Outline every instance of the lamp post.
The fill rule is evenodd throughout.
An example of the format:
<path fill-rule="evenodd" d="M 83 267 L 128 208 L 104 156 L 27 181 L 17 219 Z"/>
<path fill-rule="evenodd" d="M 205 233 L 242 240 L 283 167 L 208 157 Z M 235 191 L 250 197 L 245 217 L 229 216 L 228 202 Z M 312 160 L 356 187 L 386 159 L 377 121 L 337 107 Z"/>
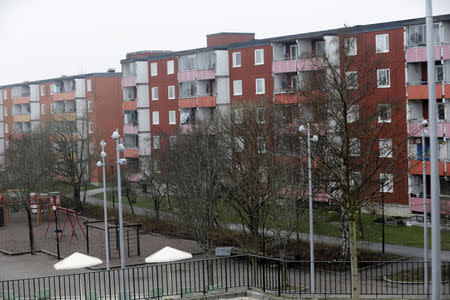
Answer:
<path fill-rule="evenodd" d="M 299 131 L 302 132 L 307 131 L 307 137 L 308 159 L 308 185 L 309 191 L 308 189 L 309 205 L 309 218 L 310 240 L 310 281 L 311 292 L 313 296 L 315 292 L 315 282 L 314 259 L 314 244 L 313 221 L 313 210 L 312 187 L 312 182 L 311 159 L 311 141 L 316 142 L 318 141 L 318 138 L 315 134 L 311 139 L 310 134 L 310 124 L 308 123 L 306 129 L 303 125 L 299 126 Z"/>
<path fill-rule="evenodd" d="M 122 143 L 119 143 L 120 135 L 117 128 L 113 133 L 111 137 L 116 141 L 116 162 L 117 172 L 118 194 L 118 199 L 119 221 L 119 228 L 120 248 L 121 270 L 121 277 L 124 299 L 127 300 L 126 286 L 125 275 L 125 259 L 124 242 L 123 221 L 122 202 L 121 183 L 120 166 L 126 163 L 125 159 L 120 159 L 120 153 L 126 149 Z"/>
<path fill-rule="evenodd" d="M 114 177 L 113 173 L 114 174 L 113 170 L 114 168 L 114 164 L 112 164 L 114 163 L 110 164 L 111 171 L 110 175 L 111 173 L 111 182 L 112 198 L 113 210 L 115 209 L 115 205 L 114 188 Z"/>
<path fill-rule="evenodd" d="M 101 157 L 102 161 L 98 161 L 97 163 L 97 167 L 102 167 L 103 177 L 103 186 L 104 208 L 104 224 L 105 236 L 106 268 L 108 272 L 110 270 L 109 251 L 109 241 L 108 220 L 107 206 L 106 193 L 106 188 L 105 167 L 105 160 L 106 154 L 104 150 L 105 150 L 106 143 L 102 140 L 100 143 L 101 149 L 102 149 L 101 153 Z"/>
<path fill-rule="evenodd" d="M 426 296 L 429 293 L 428 288 L 428 231 L 427 208 L 427 199 L 426 176 L 426 150 L 425 138 L 427 134 L 425 130 L 428 125 L 428 121 L 423 119 L 422 124 L 422 154 L 423 176 L 422 180 L 423 188 L 423 200 L 424 210 L 423 214 L 424 222 L 424 289 Z"/>

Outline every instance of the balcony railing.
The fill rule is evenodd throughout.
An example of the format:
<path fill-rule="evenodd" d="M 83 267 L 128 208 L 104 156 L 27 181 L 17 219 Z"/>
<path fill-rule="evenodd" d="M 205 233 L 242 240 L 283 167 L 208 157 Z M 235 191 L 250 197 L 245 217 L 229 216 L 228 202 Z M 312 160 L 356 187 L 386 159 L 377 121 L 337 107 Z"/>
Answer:
<path fill-rule="evenodd" d="M 415 175 L 422 175 L 423 173 L 423 168 L 422 161 L 420 160 L 412 160 L 410 163 L 410 169 L 409 173 Z M 450 174 L 450 163 L 441 161 L 439 161 L 439 176 L 449 176 Z M 426 175 L 430 175 L 430 161 L 425 161 L 426 163 Z M 446 164 L 446 166 L 443 165 Z"/>
<path fill-rule="evenodd" d="M 408 82 L 407 93 L 408 91 L 408 99 L 415 100 L 429 99 L 428 98 L 428 82 L 424 81 L 420 81 L 422 82 Z M 436 96 L 437 98 L 450 97 L 450 82 L 444 81 L 446 82 L 437 82 L 436 85 Z"/>
<path fill-rule="evenodd" d="M 69 91 L 71 92 L 67 92 L 57 93 L 53 94 L 53 100 L 56 101 L 74 100 L 75 100 L 75 92 L 73 91 Z"/>

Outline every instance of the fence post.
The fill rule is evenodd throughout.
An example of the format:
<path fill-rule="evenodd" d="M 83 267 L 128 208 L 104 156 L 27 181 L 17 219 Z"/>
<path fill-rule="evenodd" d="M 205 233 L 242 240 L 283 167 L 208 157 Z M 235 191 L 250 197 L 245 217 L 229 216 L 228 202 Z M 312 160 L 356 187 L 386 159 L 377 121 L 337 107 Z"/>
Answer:
<path fill-rule="evenodd" d="M 225 290 L 227 293 L 228 289 L 228 281 L 227 262 L 228 259 L 225 258 L 224 260 L 225 268 Z"/>
<path fill-rule="evenodd" d="M 250 286 L 249 269 L 249 257 L 247 257 L 247 286 L 248 290 Z M 250 266 L 251 268 L 251 265 Z"/>
<path fill-rule="evenodd" d="M 203 281 L 203 294 L 206 295 L 206 290 L 205 275 L 205 260 L 202 260 L 202 265 Z"/>
<path fill-rule="evenodd" d="M 278 296 L 281 296 L 281 264 L 279 260 L 278 263 Z"/>
<path fill-rule="evenodd" d="M 140 231 L 139 233 L 140 229 L 140 225 L 137 226 L 137 232 L 136 230 L 137 236 L 137 248 L 138 256 L 140 256 Z"/>
<path fill-rule="evenodd" d="M 89 254 L 89 226 L 87 223 L 86 228 L 86 246 L 87 254 Z M 55 214 L 57 213 L 56 211 Z"/>
<path fill-rule="evenodd" d="M 182 270 L 181 263 L 180 264 L 180 288 L 181 294 L 180 294 L 181 296 L 179 297 L 183 298 L 183 285 L 182 276 L 183 278 L 182 274 Z"/>
<path fill-rule="evenodd" d="M 261 267 L 262 272 L 263 288 L 263 292 L 266 292 L 266 288 L 265 273 L 265 259 L 262 259 L 262 269 Z"/>

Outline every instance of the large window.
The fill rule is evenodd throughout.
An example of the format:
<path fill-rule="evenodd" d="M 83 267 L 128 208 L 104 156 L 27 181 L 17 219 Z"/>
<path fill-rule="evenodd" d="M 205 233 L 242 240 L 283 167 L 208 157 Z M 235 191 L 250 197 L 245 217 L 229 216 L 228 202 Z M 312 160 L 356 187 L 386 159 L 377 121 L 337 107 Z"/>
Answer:
<path fill-rule="evenodd" d="M 315 48 L 315 52 L 316 56 L 323 56 L 325 53 L 325 41 L 318 41 L 317 43 L 316 41 Z"/>
<path fill-rule="evenodd" d="M 158 87 L 152 87 L 152 100 L 158 100 Z"/>
<path fill-rule="evenodd" d="M 157 63 L 155 62 L 156 63 L 151 63 L 151 76 L 157 76 Z"/>
<path fill-rule="evenodd" d="M 233 95 L 235 96 L 242 95 L 242 80 L 234 80 L 233 83 Z"/>
<path fill-rule="evenodd" d="M 41 104 L 41 114 L 46 114 L 45 104 Z"/>
<path fill-rule="evenodd" d="M 175 86 L 168 86 L 168 99 L 175 99 Z"/>
<path fill-rule="evenodd" d="M 389 88 L 390 86 L 390 70 L 388 69 L 378 69 L 377 72 L 377 87 L 380 88 Z"/>
<path fill-rule="evenodd" d="M 356 38 L 347 38 L 345 39 L 344 40 L 344 47 L 347 53 L 347 56 L 353 56 L 357 55 L 357 42 Z"/>
<path fill-rule="evenodd" d="M 174 74 L 174 61 L 172 60 L 168 60 L 167 63 L 167 74 Z"/>
<path fill-rule="evenodd" d="M 160 149 L 160 136 L 154 135 L 153 138 L 153 149 Z"/>
<path fill-rule="evenodd" d="M 256 81 L 256 94 L 265 94 L 265 82 L 264 78 L 257 78 Z"/>
<path fill-rule="evenodd" d="M 349 105 L 347 112 L 347 121 L 348 123 L 352 123 L 358 120 L 359 118 L 359 108 L 358 104 L 354 104 L 350 106 Z"/>
<path fill-rule="evenodd" d="M 254 51 L 255 61 L 255 65 L 260 65 L 264 64 L 264 49 L 255 49 Z"/>
<path fill-rule="evenodd" d="M 40 88 L 40 96 L 45 96 L 45 85 L 41 85 Z"/>
<path fill-rule="evenodd" d="M 356 71 L 349 71 L 347 72 L 346 73 L 346 78 L 347 88 L 350 89 L 357 89 L 358 87 L 358 72 Z"/>
<path fill-rule="evenodd" d="M 258 108 L 256 111 L 257 115 L 256 116 L 257 123 L 262 124 L 264 124 L 266 122 L 265 113 L 265 109 L 263 108 Z"/>
<path fill-rule="evenodd" d="M 236 108 L 234 111 L 234 123 L 237 124 L 242 124 L 243 120 L 243 109 L 241 108 Z"/>
<path fill-rule="evenodd" d="M 258 137 L 257 140 L 257 144 L 258 150 L 257 148 L 258 153 L 266 153 L 267 151 L 267 142 L 265 137 Z"/>
<path fill-rule="evenodd" d="M 234 138 L 235 144 L 235 151 L 238 152 L 242 152 L 244 148 L 244 138 L 242 137 L 236 137 Z"/>
<path fill-rule="evenodd" d="M 88 92 L 92 91 L 92 82 L 89 78 L 87 81 L 87 90 Z"/>
<path fill-rule="evenodd" d="M 392 139 L 380 139 L 379 142 L 379 157 L 384 158 L 391 158 L 392 156 Z"/>
<path fill-rule="evenodd" d="M 391 174 L 384 173 L 380 173 L 380 192 L 389 193 L 393 193 L 393 175 Z"/>
<path fill-rule="evenodd" d="M 152 114 L 152 124 L 155 125 L 159 125 L 159 111 L 153 111 Z"/>
<path fill-rule="evenodd" d="M 379 104 L 378 107 L 378 122 L 381 123 L 390 123 L 391 121 L 391 105 L 389 104 Z"/>
<path fill-rule="evenodd" d="M 176 124 L 176 111 L 169 111 L 169 124 L 172 125 Z"/>
<path fill-rule="evenodd" d="M 349 152 L 350 156 L 359 157 L 360 155 L 360 139 L 358 138 L 350 138 Z"/>
<path fill-rule="evenodd" d="M 376 53 L 385 53 L 389 52 L 389 35 L 387 34 L 378 34 L 380 35 L 376 35 L 375 40 L 376 38 Z"/>
<path fill-rule="evenodd" d="M 232 55 L 232 67 L 241 67 L 241 52 L 233 52 Z"/>

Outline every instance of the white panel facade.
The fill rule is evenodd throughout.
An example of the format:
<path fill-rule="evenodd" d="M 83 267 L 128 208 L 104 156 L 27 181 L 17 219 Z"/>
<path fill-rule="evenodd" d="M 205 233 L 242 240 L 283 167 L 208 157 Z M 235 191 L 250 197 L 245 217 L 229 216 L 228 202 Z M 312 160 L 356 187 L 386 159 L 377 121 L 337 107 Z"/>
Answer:
<path fill-rule="evenodd" d="M 444 67 L 443 69 L 444 73 L 443 77 L 444 75 L 444 81 L 446 82 L 450 82 L 450 60 L 445 60 L 444 63 Z"/>
<path fill-rule="evenodd" d="M 419 64 L 413 64 L 409 63 L 411 64 L 407 64 L 407 70 L 406 68 L 407 74 L 407 82 L 410 83 L 416 83 L 421 82 L 422 78 L 421 65 Z"/>
<path fill-rule="evenodd" d="M 85 79 L 83 78 L 76 78 L 75 81 L 75 98 L 85 98 L 86 96 L 86 86 Z"/>
<path fill-rule="evenodd" d="M 0 105 L 3 105 L 3 91 L 4 90 L 0 89 Z"/>
<path fill-rule="evenodd" d="M 138 85 L 137 88 L 137 103 L 136 101 L 137 108 L 149 108 L 149 89 L 148 84 L 144 85 Z"/>
<path fill-rule="evenodd" d="M 149 132 L 150 130 L 150 114 L 149 109 L 139 109 L 137 110 L 138 118 L 138 132 Z"/>
<path fill-rule="evenodd" d="M 77 99 L 75 100 L 76 108 L 76 117 L 79 118 L 84 118 L 86 115 L 86 99 L 80 98 L 82 99 Z"/>
<path fill-rule="evenodd" d="M 40 100 L 39 85 L 37 84 L 31 84 L 33 85 L 29 85 L 30 91 L 30 102 L 39 102 Z"/>
<path fill-rule="evenodd" d="M 216 84 L 217 90 L 216 103 L 219 104 L 229 104 L 230 102 L 230 82 L 229 77 L 224 77 L 220 78 L 216 78 Z"/>
<path fill-rule="evenodd" d="M 30 102 L 30 120 L 33 121 L 38 121 L 40 118 L 40 103 L 38 102 Z"/>
<path fill-rule="evenodd" d="M 0 122 L 0 139 L 3 139 L 4 137 L 4 123 L 2 122 Z"/>
<path fill-rule="evenodd" d="M 215 51 L 216 55 L 216 70 L 215 72 L 216 76 L 229 76 L 229 60 L 228 51 L 226 50 L 217 50 Z"/>
<path fill-rule="evenodd" d="M 40 125 L 40 121 L 39 120 L 35 120 L 30 122 L 31 124 L 31 130 L 34 131 L 38 129 L 39 129 Z"/>
<path fill-rule="evenodd" d="M 151 153 L 151 140 L 150 133 L 140 133 L 138 134 L 139 146 L 139 155 L 150 155 Z"/>
<path fill-rule="evenodd" d="M 136 84 L 148 84 L 148 62 L 146 61 L 137 61 L 135 62 L 136 70 Z"/>
<path fill-rule="evenodd" d="M 312 44 L 311 40 L 299 40 L 297 41 L 298 47 L 298 55 L 299 57 L 303 57 L 311 55 L 312 51 Z"/>
<path fill-rule="evenodd" d="M 339 37 L 337 36 L 324 36 L 325 46 L 325 51 L 328 58 L 331 64 L 335 67 L 340 65 L 340 61 L 339 42 Z"/>
<path fill-rule="evenodd" d="M 272 44 L 273 52 L 273 61 L 280 61 L 284 59 L 284 53 L 283 53 L 285 48 L 284 45 L 280 44 Z"/>

